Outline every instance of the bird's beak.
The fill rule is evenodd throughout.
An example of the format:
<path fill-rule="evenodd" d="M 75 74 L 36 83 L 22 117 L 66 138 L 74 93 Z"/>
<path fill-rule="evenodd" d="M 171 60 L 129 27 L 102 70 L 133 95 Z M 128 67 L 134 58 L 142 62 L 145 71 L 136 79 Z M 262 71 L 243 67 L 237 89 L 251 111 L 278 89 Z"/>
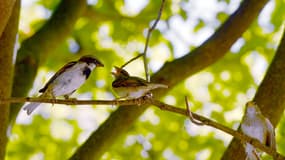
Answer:
<path fill-rule="evenodd" d="M 247 102 L 246 106 L 255 106 L 257 104 L 253 101 L 248 101 L 250 102 Z"/>
<path fill-rule="evenodd" d="M 114 66 L 114 67 L 116 71 L 117 72 L 118 72 L 122 69 L 120 67 Z"/>
<path fill-rule="evenodd" d="M 104 67 L 104 64 L 100 63 L 102 62 L 97 61 L 96 66 L 99 67 Z"/>
<path fill-rule="evenodd" d="M 110 73 L 112 74 L 112 75 L 116 77 L 117 76 L 119 75 L 121 69 L 119 67 L 115 66 L 114 65 L 115 71 Z"/>

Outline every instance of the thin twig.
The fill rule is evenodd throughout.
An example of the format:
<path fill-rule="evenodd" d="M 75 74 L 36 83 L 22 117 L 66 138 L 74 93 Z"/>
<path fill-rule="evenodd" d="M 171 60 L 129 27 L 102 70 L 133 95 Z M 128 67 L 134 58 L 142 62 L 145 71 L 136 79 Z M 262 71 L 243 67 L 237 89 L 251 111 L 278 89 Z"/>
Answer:
<path fill-rule="evenodd" d="M 201 125 L 200 126 L 204 125 L 203 122 L 199 121 L 198 121 L 194 118 L 190 109 L 188 100 L 186 96 L 185 97 L 186 108 L 187 114 L 191 122 L 197 125 Z"/>
<path fill-rule="evenodd" d="M 121 68 L 123 68 L 130 63 L 135 60 L 144 55 L 142 54 L 140 54 L 135 57 L 131 59 L 121 66 Z"/>
<path fill-rule="evenodd" d="M 162 0 L 161 7 L 160 5 L 160 10 L 159 10 L 157 18 L 154 23 L 148 30 L 148 31 L 147 35 L 144 49 L 143 54 L 144 65 L 145 71 L 146 80 L 149 81 L 150 78 L 149 77 L 148 71 L 147 60 L 147 56 L 146 56 L 149 43 L 149 40 L 152 32 L 155 28 L 160 19 L 165 3 L 165 0 Z"/>

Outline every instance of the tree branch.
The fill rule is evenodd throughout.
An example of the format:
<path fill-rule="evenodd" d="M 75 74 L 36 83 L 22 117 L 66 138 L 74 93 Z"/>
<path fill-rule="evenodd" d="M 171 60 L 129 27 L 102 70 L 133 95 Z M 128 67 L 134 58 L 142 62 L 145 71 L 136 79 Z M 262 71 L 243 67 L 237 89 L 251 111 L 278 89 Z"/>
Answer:
<path fill-rule="evenodd" d="M 187 115 L 192 123 L 193 123 L 197 125 L 201 125 L 199 126 L 205 125 L 202 121 L 198 121 L 194 118 L 192 113 L 190 109 L 189 103 L 186 95 L 185 97 L 185 101 L 186 105 Z"/>
<path fill-rule="evenodd" d="M 230 128 L 216 122 L 212 120 L 198 114 L 192 112 L 193 118 L 201 122 L 201 124 L 209 126 L 215 128 L 224 132 L 232 136 L 240 141 L 249 143 L 253 145 L 255 147 L 260 149 L 273 157 L 277 160 L 285 160 L 285 157 L 276 152 L 275 150 L 264 145 L 257 140 L 246 135 L 238 131 L 236 131 Z M 183 115 L 189 117 L 189 114 L 187 110 L 182 109 L 175 106 L 169 105 L 153 99 L 152 104 L 158 107 L 162 110 L 164 110 L 172 112 Z"/>
<path fill-rule="evenodd" d="M 153 25 L 148 29 L 145 45 L 143 53 L 138 55 L 135 57 L 131 59 L 121 66 L 120 68 L 123 68 L 130 63 L 135 60 L 142 56 L 143 56 L 144 67 L 145 71 L 146 80 L 149 81 L 149 77 L 147 61 L 147 51 L 149 44 L 149 42 L 151 35 L 152 32 L 155 28 L 160 19 L 165 3 L 165 0 L 162 0 L 161 6 L 159 11 L 158 16 Z"/>
<path fill-rule="evenodd" d="M 282 38 L 278 48 L 270 66 L 264 79 L 260 85 L 256 94 L 254 100 L 259 106 L 264 116 L 268 118 L 274 126 L 276 126 L 284 112 L 285 96 L 285 58 L 285 31 L 284 29 Z M 225 152 L 222 159 L 225 160 L 229 159 L 236 160 L 243 159 L 245 156 L 242 145 L 240 143 L 237 139 L 233 139 L 229 146 Z M 240 153 L 237 156 L 236 153 Z"/>
<path fill-rule="evenodd" d="M 122 105 L 125 107 L 131 107 L 134 105 L 153 105 L 161 109 L 161 110 L 179 114 L 184 116 L 189 117 L 189 111 L 192 117 L 196 124 L 197 120 L 199 121 L 198 125 L 206 125 L 215 128 L 224 132 L 234 137 L 243 142 L 246 142 L 251 144 L 255 147 L 260 149 L 273 157 L 277 160 L 285 160 L 285 157 L 277 153 L 275 150 L 264 145 L 257 140 L 223 125 L 203 116 L 192 112 L 188 110 L 188 106 L 186 102 L 187 110 L 172 105 L 166 104 L 157 100 L 147 97 L 142 97 L 137 99 L 123 100 L 73 100 L 75 99 L 68 100 L 54 99 L 36 98 L 32 98 L 29 97 L 25 98 L 15 98 L 1 99 L 0 104 L 13 103 L 33 102 L 50 103 L 55 104 L 78 105 Z"/>
<path fill-rule="evenodd" d="M 121 66 L 120 68 L 123 68 L 133 61 L 141 57 L 142 56 L 144 55 L 142 54 L 137 55 L 136 57 L 134 57 Z"/>
<path fill-rule="evenodd" d="M 157 19 L 154 22 L 152 26 L 148 29 L 145 45 L 143 53 L 144 67 L 145 71 L 146 81 L 149 81 L 148 64 L 147 61 L 147 50 L 149 45 L 149 41 L 151 36 L 152 31 L 154 30 L 159 21 L 161 17 L 162 12 L 165 4 L 165 0 L 162 0 L 159 12 L 158 13 Z"/>
<path fill-rule="evenodd" d="M 268 0 L 248 0 L 242 2 L 242 3 L 235 13 L 233 13 L 225 23 L 205 42 L 200 46 L 185 56 L 167 63 L 155 74 L 151 78 L 151 82 L 162 83 L 168 85 L 170 89 L 182 81 L 186 78 L 198 72 L 219 60 L 228 51 L 231 46 L 243 33 L 250 25 L 257 16 Z M 92 133 L 88 139 L 74 154 L 71 159 L 81 158 L 82 159 L 100 159 L 101 155 L 121 136 L 122 136 L 135 121 L 145 110 L 148 106 L 142 106 L 138 107 L 134 106 L 129 108 L 120 108 L 111 114 L 109 118 L 93 133 Z M 154 94 L 154 96 L 160 97 L 166 94 L 168 92 L 157 90 Z"/>
<path fill-rule="evenodd" d="M 146 97 L 138 98 L 139 99 L 120 100 L 85 100 L 67 99 L 68 100 L 62 99 L 56 99 L 38 98 L 34 98 L 28 97 L 24 98 L 12 97 L 13 98 L 0 99 L 0 104 L 20 103 L 31 102 L 35 102 L 46 103 L 55 104 L 74 105 L 123 105 L 127 106 L 134 105 L 139 105 L 150 104 L 150 103 Z"/>
<path fill-rule="evenodd" d="M 15 68 L 13 89 L 12 93 L 13 97 L 22 97 L 26 95 L 32 86 L 35 77 L 40 63 L 44 63 L 45 60 L 48 56 L 53 51 L 68 37 L 72 30 L 75 23 L 85 9 L 86 7 L 86 0 L 62 0 L 50 19 L 48 20 L 46 24 L 31 37 L 23 41 L 17 55 L 16 63 Z M 10 121 L 14 121 L 20 109 L 21 105 L 17 105 L 17 107 L 13 106 L 11 109 Z"/>

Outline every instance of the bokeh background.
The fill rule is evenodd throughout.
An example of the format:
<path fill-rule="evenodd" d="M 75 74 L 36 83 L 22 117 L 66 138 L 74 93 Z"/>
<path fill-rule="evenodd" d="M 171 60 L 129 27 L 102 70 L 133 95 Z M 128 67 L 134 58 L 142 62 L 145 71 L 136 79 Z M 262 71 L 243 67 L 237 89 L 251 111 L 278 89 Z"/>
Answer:
<path fill-rule="evenodd" d="M 277 49 L 284 27 L 285 11 L 285 0 L 271 0 L 266 5 L 258 17 L 245 32 L 235 43 L 224 57 L 217 62 L 192 76 L 182 81 L 168 92 L 161 100 L 178 107 L 185 108 L 184 96 L 188 96 L 192 111 L 210 118 L 222 124 L 235 129 L 239 126 L 244 111 L 245 103 L 253 98 Z M 143 51 L 148 27 L 152 24 L 157 15 L 161 1 L 137 0 L 107 0 L 88 0 L 88 5 L 76 22 L 71 33 L 64 42 L 46 56 L 40 56 L 39 65 L 34 82 L 27 96 L 39 96 L 38 91 L 58 69 L 66 63 L 77 59 L 83 55 L 90 54 L 94 55 L 104 63 L 106 67 L 96 69 L 86 83 L 76 92 L 71 97 L 79 99 L 113 99 L 117 96 L 110 87 L 114 77 L 110 74 L 113 66 L 120 66 L 130 59 Z M 230 135 L 210 127 L 193 125 L 186 117 L 157 109 L 156 107 L 149 107 L 128 130 L 124 135 L 117 139 L 114 145 L 109 147 L 100 159 L 151 159 L 180 160 L 184 159 L 209 160 L 220 159 L 232 138 Z M 68 159 L 76 150 L 117 108 L 117 106 L 93 106 L 89 105 L 77 106 L 42 104 L 31 116 L 27 116 L 25 112 L 21 110 L 17 116 L 14 125 L 10 125 L 6 159 L 12 160 L 25 159 L 35 160 L 48 159 Z M 156 72 L 167 62 L 181 57 L 200 45 L 237 9 L 242 1 L 238 0 L 209 0 L 205 1 L 193 0 L 167 0 L 160 20 L 157 29 L 153 31 L 147 56 L 149 69 L 151 75 Z M 35 34 L 50 18 L 61 0 L 22 0 L 21 7 L 18 38 L 16 48 L 20 48 L 23 41 Z M 278 150 L 281 154 L 285 155 L 285 120 L 284 115 L 276 129 Z M 142 58 L 130 63 L 126 68 L 131 74 L 145 78 Z M 271 159 L 266 154 L 263 159 Z M 218 45 L 215 50 L 220 50 Z"/>

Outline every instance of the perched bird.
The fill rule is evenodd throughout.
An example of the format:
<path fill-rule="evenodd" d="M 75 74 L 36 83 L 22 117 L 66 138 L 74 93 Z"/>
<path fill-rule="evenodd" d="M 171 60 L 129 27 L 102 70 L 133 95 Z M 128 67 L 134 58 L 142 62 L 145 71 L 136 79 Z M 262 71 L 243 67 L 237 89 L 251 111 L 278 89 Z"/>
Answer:
<path fill-rule="evenodd" d="M 67 99 L 68 99 L 70 95 L 78 89 L 86 80 L 89 76 L 92 70 L 96 68 L 97 67 L 102 67 L 104 66 L 100 61 L 95 58 L 91 56 L 82 56 L 78 61 L 74 61 L 70 62 L 65 65 L 51 77 L 44 87 L 38 91 L 41 93 L 40 98 L 51 98 L 55 99 L 55 97 L 62 96 L 63 96 Z M 28 115 L 29 115 L 41 104 L 39 103 L 31 103 L 24 107 L 24 110 L 26 110 Z"/>
<path fill-rule="evenodd" d="M 130 76 L 128 72 L 125 70 L 121 68 L 117 67 L 115 67 L 115 72 L 112 72 L 113 76 L 114 74 L 115 80 L 112 82 L 112 86 L 115 92 L 120 96 L 119 99 L 132 99 L 139 98 L 146 95 L 146 94 L 150 93 L 151 90 L 158 88 L 168 88 L 168 86 L 163 84 L 151 83 L 141 78 L 133 76 Z"/>
<path fill-rule="evenodd" d="M 274 128 L 271 123 L 267 118 L 263 116 L 258 106 L 253 102 L 248 102 L 246 105 L 246 112 L 243 118 L 241 126 L 241 129 L 243 133 L 253 138 L 255 138 L 267 146 L 272 148 L 276 151 L 276 146 Z M 251 144 L 247 143 L 245 145 L 244 143 L 245 151 L 247 156 L 247 160 L 258 160 L 260 159 L 260 155 L 261 153 L 254 148 Z"/>

